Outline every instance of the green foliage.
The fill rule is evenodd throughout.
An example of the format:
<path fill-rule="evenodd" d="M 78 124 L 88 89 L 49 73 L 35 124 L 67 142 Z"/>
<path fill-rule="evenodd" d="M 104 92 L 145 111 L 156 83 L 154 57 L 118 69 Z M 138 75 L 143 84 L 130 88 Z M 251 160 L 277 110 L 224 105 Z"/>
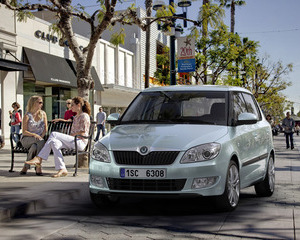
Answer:
<path fill-rule="evenodd" d="M 216 11 L 217 6 L 212 5 L 210 0 L 205 0 L 203 5 L 200 10 L 199 17 L 199 21 L 202 21 L 202 32 L 194 27 L 191 32 L 196 38 L 196 70 L 193 75 L 197 83 L 208 84 L 220 84 L 245 87 L 252 92 L 265 113 L 269 113 L 273 116 L 280 117 L 285 110 L 290 107 L 291 104 L 281 92 L 292 84 L 286 80 L 288 75 L 292 70 L 292 64 L 284 65 L 280 62 L 271 64 L 267 64 L 266 59 L 261 59 L 257 58 L 259 43 L 245 37 L 243 38 L 236 34 L 230 33 L 227 26 L 222 23 L 222 16 Z M 235 1 L 235 5 L 242 5 L 245 1 Z M 232 2 L 224 0 L 222 3 L 224 7 L 227 2 Z"/>
<path fill-rule="evenodd" d="M 125 35 L 126 37 L 125 31 L 122 27 L 120 30 L 120 31 L 113 33 L 111 36 L 110 42 L 115 45 L 124 44 L 125 40 Z"/>
<path fill-rule="evenodd" d="M 198 20 L 201 22 L 202 22 L 202 28 L 203 28 L 207 29 L 204 31 L 208 31 L 208 27 L 216 28 L 217 27 L 221 24 L 222 25 L 223 23 L 223 19 L 225 15 L 225 13 L 224 9 L 219 6 L 221 5 L 214 4 L 210 1 L 208 1 L 204 4 L 203 4 L 201 8 L 198 16 Z"/>
<path fill-rule="evenodd" d="M 27 11 L 23 11 L 15 13 L 17 14 L 17 20 L 20 21 L 26 22 L 28 18 L 30 19 L 34 19 L 34 16 L 31 12 Z"/>
<path fill-rule="evenodd" d="M 49 32 L 52 34 L 57 34 L 60 39 L 63 35 L 60 29 L 57 25 L 58 24 L 51 24 L 49 27 Z"/>
<path fill-rule="evenodd" d="M 170 67 L 169 49 L 168 47 L 165 47 L 162 54 L 158 54 L 156 55 L 157 65 L 157 70 L 154 74 L 154 78 L 155 77 L 157 81 L 156 83 L 159 85 L 169 85 L 170 83 L 170 70 L 169 65 Z"/>
<path fill-rule="evenodd" d="M 105 15 L 104 13 L 106 12 L 106 8 L 105 5 L 101 5 L 101 7 L 102 11 L 99 11 L 96 16 L 97 19 L 99 23 L 102 22 Z"/>
<path fill-rule="evenodd" d="M 169 32 L 171 31 L 171 27 L 173 23 L 171 18 L 176 11 L 174 7 L 175 6 L 168 5 L 170 6 L 164 6 L 157 10 L 155 16 L 160 19 L 156 22 L 159 24 L 160 24 L 163 32 Z"/>

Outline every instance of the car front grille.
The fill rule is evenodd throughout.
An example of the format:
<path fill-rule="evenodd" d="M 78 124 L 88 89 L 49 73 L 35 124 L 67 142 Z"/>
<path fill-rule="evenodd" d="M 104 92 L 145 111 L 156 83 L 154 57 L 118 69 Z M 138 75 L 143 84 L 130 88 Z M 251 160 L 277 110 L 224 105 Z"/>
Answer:
<path fill-rule="evenodd" d="M 126 179 L 106 178 L 110 190 L 116 190 L 137 191 L 178 191 L 182 190 L 185 184 L 186 180 L 187 179 L 175 179 L 159 180 L 137 179 Z"/>
<path fill-rule="evenodd" d="M 128 165 L 168 165 L 172 164 L 175 160 L 179 153 L 179 151 L 153 151 L 146 155 L 142 155 L 139 153 L 135 151 L 114 151 L 114 157 L 117 164 Z"/>

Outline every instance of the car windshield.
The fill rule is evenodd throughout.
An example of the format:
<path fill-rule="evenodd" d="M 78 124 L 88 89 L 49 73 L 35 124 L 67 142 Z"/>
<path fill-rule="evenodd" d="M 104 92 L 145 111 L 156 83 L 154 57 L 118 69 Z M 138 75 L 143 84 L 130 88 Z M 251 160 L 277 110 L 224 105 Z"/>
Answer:
<path fill-rule="evenodd" d="M 192 91 L 155 91 L 153 92 L 144 92 L 140 93 L 127 110 L 122 117 L 120 122 L 121 124 L 134 123 L 185 123 L 204 124 L 227 125 L 227 96 L 226 92 L 221 92 L 205 91 L 200 92 Z"/>

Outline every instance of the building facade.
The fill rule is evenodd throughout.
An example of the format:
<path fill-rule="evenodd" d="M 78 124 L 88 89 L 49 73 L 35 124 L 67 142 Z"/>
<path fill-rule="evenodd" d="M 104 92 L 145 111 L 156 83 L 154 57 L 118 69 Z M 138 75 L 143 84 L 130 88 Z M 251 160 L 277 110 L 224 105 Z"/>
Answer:
<path fill-rule="evenodd" d="M 63 117 L 66 107 L 66 99 L 71 98 L 77 95 L 76 69 L 76 64 L 72 54 L 68 47 L 68 43 L 63 41 L 57 36 L 48 31 L 52 21 L 47 21 L 38 17 L 34 19 L 29 19 L 25 22 L 18 22 L 14 11 L 9 10 L 1 4 L 0 11 L 1 20 L 0 23 L 0 91 L 1 125 L 2 135 L 8 140 L 10 132 L 9 121 L 9 111 L 13 102 L 19 102 L 24 114 L 26 110 L 25 107 L 30 96 L 35 95 L 41 95 L 44 100 L 44 109 L 49 120 L 54 118 Z M 90 94 L 90 102 L 93 108 L 93 116 L 97 114 L 100 105 L 103 106 L 104 110 L 108 114 L 115 112 L 122 113 L 133 99 L 143 87 L 143 80 L 139 75 L 139 64 L 135 53 L 123 47 L 113 45 L 106 40 L 100 39 L 98 42 L 93 60 L 93 67 L 91 73 L 95 83 L 95 88 Z M 88 38 L 82 35 L 76 34 L 77 38 L 80 45 L 85 46 L 88 44 Z M 134 43 L 136 49 L 139 41 Z"/>

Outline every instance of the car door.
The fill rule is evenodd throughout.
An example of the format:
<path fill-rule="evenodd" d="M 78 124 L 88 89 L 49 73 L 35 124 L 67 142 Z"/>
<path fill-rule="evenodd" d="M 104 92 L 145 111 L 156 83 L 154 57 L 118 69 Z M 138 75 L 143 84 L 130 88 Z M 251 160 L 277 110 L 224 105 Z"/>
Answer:
<path fill-rule="evenodd" d="M 265 162 L 268 156 L 268 147 L 270 131 L 269 126 L 265 121 L 262 121 L 261 113 L 258 105 L 252 94 L 246 93 L 242 93 L 245 101 L 247 112 L 254 114 L 258 119 L 257 123 L 251 125 L 249 136 L 252 136 L 254 141 L 253 144 L 252 155 L 252 159 L 247 160 L 243 165 L 243 170 L 249 179 L 249 181 L 254 181 L 258 179 L 264 175 L 264 169 L 266 165 Z"/>
<path fill-rule="evenodd" d="M 234 92 L 232 98 L 233 96 L 233 120 L 235 126 L 233 128 L 235 148 L 238 154 L 238 156 L 242 165 L 250 159 L 251 159 L 255 156 L 253 152 L 254 146 L 254 134 L 253 136 L 251 135 L 255 128 L 251 125 L 236 125 L 235 123 L 237 122 L 239 114 L 247 112 L 246 104 L 243 96 L 241 92 Z"/>

